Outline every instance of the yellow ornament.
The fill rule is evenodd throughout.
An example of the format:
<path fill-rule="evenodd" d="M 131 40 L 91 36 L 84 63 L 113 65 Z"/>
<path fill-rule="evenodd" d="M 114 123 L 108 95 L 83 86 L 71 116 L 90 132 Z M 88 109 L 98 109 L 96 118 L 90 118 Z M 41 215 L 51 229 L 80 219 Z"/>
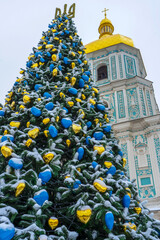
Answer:
<path fill-rule="evenodd" d="M 58 88 L 58 86 L 56 85 L 53 87 Z"/>
<path fill-rule="evenodd" d="M 8 131 L 6 130 L 4 130 L 4 135 L 8 134 Z"/>
<path fill-rule="evenodd" d="M 82 53 L 82 51 L 78 51 L 78 54 L 81 55 Z"/>
<path fill-rule="evenodd" d="M 5 146 L 2 146 L 1 148 L 1 152 L 4 157 L 6 158 L 10 156 L 11 156 L 13 150 L 9 147 Z"/>
<path fill-rule="evenodd" d="M 9 102 L 10 100 L 11 102 L 11 98 L 6 98 L 5 101 Z"/>
<path fill-rule="evenodd" d="M 20 109 L 24 109 L 26 107 L 24 105 L 20 105 L 19 107 Z"/>
<path fill-rule="evenodd" d="M 56 29 L 52 29 L 52 32 L 55 33 L 56 31 Z"/>
<path fill-rule="evenodd" d="M 47 165 L 52 159 L 53 159 L 54 155 L 53 153 L 46 153 L 48 154 L 44 154 L 43 157 L 44 160 Z"/>
<path fill-rule="evenodd" d="M 13 92 L 9 92 L 8 95 L 10 98 L 13 96 Z"/>
<path fill-rule="evenodd" d="M 104 117 L 104 119 L 107 119 L 107 114 L 105 114 Z"/>
<path fill-rule="evenodd" d="M 74 69 L 75 67 L 75 63 L 73 61 L 71 64 L 71 68 Z"/>
<path fill-rule="evenodd" d="M 75 104 L 74 103 L 73 101 L 69 101 L 67 102 L 70 107 L 71 107 Z"/>
<path fill-rule="evenodd" d="M 69 81 L 69 77 L 66 76 L 65 78 L 68 82 Z"/>
<path fill-rule="evenodd" d="M 23 74 L 24 72 L 24 70 L 22 70 L 18 73 Z"/>
<path fill-rule="evenodd" d="M 66 141 L 67 146 L 70 147 L 71 143 L 71 142 L 68 138 Z"/>
<path fill-rule="evenodd" d="M 36 99 L 39 101 L 41 101 L 41 98 Z"/>
<path fill-rule="evenodd" d="M 76 82 L 76 78 L 74 77 L 72 77 L 71 80 L 71 85 L 74 86 Z"/>
<path fill-rule="evenodd" d="M 11 104 L 11 106 L 13 109 L 15 105 L 15 101 L 14 100 Z"/>
<path fill-rule="evenodd" d="M 58 70 L 57 69 L 53 69 L 52 74 L 53 76 L 57 76 L 58 72 Z"/>
<path fill-rule="evenodd" d="M 29 137 L 33 138 L 34 139 L 38 136 L 39 132 L 39 129 L 37 128 L 35 128 L 31 130 L 28 132 Z"/>
<path fill-rule="evenodd" d="M 139 207 L 135 207 L 134 209 L 138 215 L 140 214 L 142 209 Z"/>
<path fill-rule="evenodd" d="M 124 168 L 127 162 L 128 161 L 124 158 L 122 158 L 123 162 L 123 168 Z"/>
<path fill-rule="evenodd" d="M 42 123 L 43 121 L 43 124 L 47 125 L 45 124 L 48 124 L 50 122 L 50 118 L 47 118 L 43 119 Z"/>
<path fill-rule="evenodd" d="M 11 127 L 15 127 L 19 128 L 20 124 L 20 122 L 16 121 L 11 121 L 10 124 Z"/>
<path fill-rule="evenodd" d="M 53 217 L 51 217 L 48 221 L 48 223 L 49 225 L 52 230 L 56 228 L 57 227 L 59 222 L 57 218 Z"/>
<path fill-rule="evenodd" d="M 82 100 L 78 98 L 74 99 L 78 102 L 82 102 Z"/>
<path fill-rule="evenodd" d="M 41 39 L 45 39 L 45 36 L 42 36 Z"/>
<path fill-rule="evenodd" d="M 56 122 L 60 121 L 59 120 L 59 116 L 56 117 Z"/>
<path fill-rule="evenodd" d="M 83 63 L 86 64 L 87 64 L 87 60 L 84 60 Z"/>
<path fill-rule="evenodd" d="M 56 54 L 53 54 L 52 57 L 51 57 L 54 62 L 55 60 L 56 62 L 57 58 Z"/>
<path fill-rule="evenodd" d="M 87 97 L 83 94 L 81 95 L 83 100 L 87 99 L 85 98 Z"/>
<path fill-rule="evenodd" d="M 91 98 L 89 102 L 94 105 L 97 103 L 92 99 Z"/>
<path fill-rule="evenodd" d="M 39 65 L 44 65 L 44 63 L 40 62 L 39 61 Z"/>
<path fill-rule="evenodd" d="M 73 40 L 73 37 L 71 36 L 68 37 L 72 40 Z"/>
<path fill-rule="evenodd" d="M 129 188 L 125 188 L 127 190 L 127 194 L 131 199 L 131 192 Z"/>
<path fill-rule="evenodd" d="M 100 156 L 105 150 L 105 149 L 102 145 L 100 146 L 94 146 L 93 149 L 96 150 L 97 150 L 97 152 Z"/>
<path fill-rule="evenodd" d="M 112 163 L 108 161 L 105 161 L 104 164 L 106 168 L 107 166 L 108 170 L 112 165 Z"/>
<path fill-rule="evenodd" d="M 31 66 L 33 68 L 34 68 L 38 67 L 38 63 L 36 63 Z"/>
<path fill-rule="evenodd" d="M 80 172 L 81 172 L 81 168 L 77 168 L 77 171 Z"/>
<path fill-rule="evenodd" d="M 79 133 L 81 130 L 81 126 L 77 124 L 72 124 L 72 128 L 75 134 Z"/>
<path fill-rule="evenodd" d="M 88 206 L 84 206 L 82 207 L 78 210 L 77 211 L 77 216 L 80 221 L 85 224 L 87 224 L 87 223 L 90 219 L 92 212 L 91 208 Z"/>
<path fill-rule="evenodd" d="M 103 193 L 106 192 L 107 188 L 106 184 L 100 179 L 96 179 L 93 184 L 94 186 L 98 191 Z"/>
<path fill-rule="evenodd" d="M 99 119 L 94 119 L 94 121 L 97 125 L 99 123 Z"/>
<path fill-rule="evenodd" d="M 109 118 L 108 119 L 107 117 L 106 122 L 109 123 Z"/>
<path fill-rule="evenodd" d="M 53 39 L 58 41 L 60 39 L 57 37 L 53 37 L 55 38 Z"/>
<path fill-rule="evenodd" d="M 44 130 L 44 134 L 47 138 L 48 136 L 49 131 L 48 130 Z"/>
<path fill-rule="evenodd" d="M 92 96 L 93 97 L 95 97 L 95 93 L 93 91 Z"/>
<path fill-rule="evenodd" d="M 25 146 L 29 147 L 31 144 L 32 143 L 32 139 L 28 139 L 25 144 Z"/>
<path fill-rule="evenodd" d="M 94 88 L 92 88 L 95 93 L 98 93 L 99 92 L 98 89 Z"/>
<path fill-rule="evenodd" d="M 81 116 L 82 114 L 82 119 L 86 118 L 85 117 L 85 114 L 83 110 L 81 109 L 79 109 L 79 112 Z"/>
<path fill-rule="evenodd" d="M 24 95 L 23 98 L 23 102 L 25 103 L 29 103 L 31 100 L 29 96 L 28 95 Z"/>
<path fill-rule="evenodd" d="M 126 223 L 122 226 L 124 226 L 124 231 L 126 232 L 128 226 L 130 229 L 137 231 L 136 230 L 136 225 L 134 223 L 128 222 L 130 223 Z"/>
<path fill-rule="evenodd" d="M 56 52 L 58 50 L 55 48 L 51 50 L 53 51 L 51 52 Z"/>
<path fill-rule="evenodd" d="M 64 97 L 65 99 L 65 94 L 61 92 L 59 93 L 61 94 L 59 94 L 62 99 Z"/>
<path fill-rule="evenodd" d="M 26 124 L 26 127 L 29 128 L 30 124 L 29 120 Z"/>
<path fill-rule="evenodd" d="M 29 57 L 28 55 L 28 60 L 29 60 L 34 57 L 34 55 L 30 55 Z"/>
<path fill-rule="evenodd" d="M 16 188 L 15 196 L 17 196 L 15 197 L 19 196 L 24 189 L 25 187 L 25 183 L 19 183 L 17 187 Z"/>
<path fill-rule="evenodd" d="M 54 45 L 52 44 L 47 44 L 46 47 L 46 49 L 51 48 L 53 48 Z"/>
<path fill-rule="evenodd" d="M 71 54 L 74 58 L 75 57 L 75 53 L 73 52 L 71 52 Z"/>

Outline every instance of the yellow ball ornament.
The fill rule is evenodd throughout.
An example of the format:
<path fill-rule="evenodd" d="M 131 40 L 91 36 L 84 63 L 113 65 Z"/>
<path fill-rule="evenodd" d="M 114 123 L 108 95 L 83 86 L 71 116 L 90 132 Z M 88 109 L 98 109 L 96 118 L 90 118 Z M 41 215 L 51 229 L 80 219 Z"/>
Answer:
<path fill-rule="evenodd" d="M 31 102 L 31 98 L 27 95 L 24 95 L 23 98 L 23 102 L 26 103 L 30 103 Z"/>
<path fill-rule="evenodd" d="M 51 48 L 49 49 L 53 48 L 54 45 L 52 44 L 47 44 L 46 47 L 46 49 L 48 49 Z"/>
<path fill-rule="evenodd" d="M 73 52 L 71 52 L 71 54 L 74 58 L 75 57 L 75 53 Z"/>
<path fill-rule="evenodd" d="M 53 76 L 57 76 L 58 72 L 58 70 L 57 69 L 53 69 L 52 74 Z"/>
<path fill-rule="evenodd" d="M 32 143 L 32 139 L 28 139 L 25 144 L 25 146 L 29 147 L 31 144 Z"/>
<path fill-rule="evenodd" d="M 122 158 L 123 162 L 123 168 L 124 168 L 127 162 L 128 161 L 124 158 Z"/>
<path fill-rule="evenodd" d="M 13 150 L 9 147 L 5 146 L 2 146 L 1 148 L 1 152 L 4 157 L 6 158 L 10 156 L 11 156 Z"/>
<path fill-rule="evenodd" d="M 92 88 L 95 93 L 98 93 L 99 92 L 98 89 L 94 88 Z"/>
<path fill-rule="evenodd" d="M 72 128 L 75 134 L 79 133 L 81 130 L 82 129 L 80 125 L 78 124 L 72 124 Z"/>
<path fill-rule="evenodd" d="M 87 99 L 85 98 L 87 97 L 83 94 L 81 95 L 83 100 Z"/>
<path fill-rule="evenodd" d="M 82 114 L 82 119 L 86 118 L 85 117 L 85 114 L 83 110 L 81 109 L 79 109 L 79 112 L 81 116 Z"/>
<path fill-rule="evenodd" d="M 73 38 L 70 34 L 69 38 L 72 40 L 73 40 Z"/>
<path fill-rule="evenodd" d="M 54 158 L 54 154 L 52 153 L 47 153 L 43 155 L 43 158 L 46 164 L 47 164 Z"/>
<path fill-rule="evenodd" d="M 92 212 L 91 208 L 88 206 L 84 206 L 82 207 L 78 210 L 77 211 L 77 216 L 80 221 L 85 224 L 87 224 L 90 219 Z"/>
<path fill-rule="evenodd" d="M 37 128 L 35 128 L 31 130 L 28 132 L 29 137 L 33 138 L 34 140 L 39 134 L 39 129 Z"/>
<path fill-rule="evenodd" d="M 108 170 L 112 165 L 112 163 L 108 161 L 105 161 L 104 164 L 106 168 L 107 166 Z"/>
<path fill-rule="evenodd" d="M 57 58 L 56 54 L 53 54 L 52 57 L 51 57 L 54 62 L 55 60 L 56 62 Z"/>
<path fill-rule="evenodd" d="M 69 101 L 67 102 L 70 107 L 71 107 L 75 104 L 74 103 L 73 101 Z"/>
<path fill-rule="evenodd" d="M 11 121 L 10 124 L 11 127 L 14 127 L 19 128 L 20 126 L 20 122 L 16 121 Z"/>
<path fill-rule="evenodd" d="M 25 187 L 25 183 L 19 183 L 17 187 L 16 188 L 15 196 L 17 197 L 21 194 Z"/>
<path fill-rule="evenodd" d="M 69 77 L 67 76 L 64 78 L 68 81 L 69 81 Z"/>
<path fill-rule="evenodd" d="M 75 63 L 73 61 L 71 64 L 71 68 L 74 69 L 75 67 Z"/>
<path fill-rule="evenodd" d="M 97 124 L 99 123 L 99 119 L 97 118 L 93 120 L 95 121 L 94 122 Z"/>
<path fill-rule="evenodd" d="M 82 100 L 78 98 L 74 99 L 78 102 L 82 102 Z"/>
<path fill-rule="evenodd" d="M 91 98 L 89 102 L 94 105 L 97 103 L 92 99 Z"/>
<path fill-rule="evenodd" d="M 106 192 L 107 188 L 106 184 L 100 179 L 96 179 L 93 184 L 94 186 L 98 191 L 103 193 Z"/>
<path fill-rule="evenodd" d="M 74 77 L 72 77 L 71 80 L 71 85 L 74 86 L 76 82 L 76 78 Z"/>
<path fill-rule="evenodd" d="M 135 207 L 134 209 L 138 215 L 140 214 L 142 209 L 139 207 Z"/>
<path fill-rule="evenodd" d="M 44 118 L 46 119 L 42 119 L 44 120 L 42 121 L 44 125 L 48 124 L 50 122 L 50 118 Z"/>
<path fill-rule="evenodd" d="M 48 224 L 52 230 L 56 228 L 58 226 L 59 222 L 57 218 L 56 217 L 52 217 L 48 220 Z"/>
<path fill-rule="evenodd" d="M 20 105 L 19 107 L 20 109 L 24 109 L 26 107 L 24 105 Z"/>
<path fill-rule="evenodd" d="M 6 130 L 5 129 L 3 134 L 5 135 L 8 134 L 8 131 Z"/>
<path fill-rule="evenodd" d="M 96 146 L 93 147 L 94 151 L 97 150 L 97 152 L 100 156 L 105 150 L 105 149 L 102 145 L 98 146 L 94 145 Z"/>
<path fill-rule="evenodd" d="M 71 143 L 71 142 L 68 138 L 66 141 L 67 146 L 70 147 Z"/>
<path fill-rule="evenodd" d="M 62 99 L 64 97 L 65 99 L 65 94 L 61 92 L 59 93 L 61 94 L 59 94 Z"/>
<path fill-rule="evenodd" d="M 59 120 L 59 116 L 56 117 L 56 122 L 60 121 Z"/>
<path fill-rule="evenodd" d="M 36 63 L 31 66 L 33 68 L 34 68 L 38 67 L 38 63 Z"/>
<path fill-rule="evenodd" d="M 29 120 L 26 124 L 26 127 L 29 128 L 30 124 Z"/>
<path fill-rule="evenodd" d="M 28 55 L 28 60 L 29 60 L 34 57 L 34 55 L 30 55 L 29 57 Z"/>
<path fill-rule="evenodd" d="M 136 232 L 136 225 L 134 223 L 128 222 L 130 223 L 126 223 L 122 226 L 124 227 L 124 231 L 126 232 L 128 226 L 131 230 L 135 230 Z"/>

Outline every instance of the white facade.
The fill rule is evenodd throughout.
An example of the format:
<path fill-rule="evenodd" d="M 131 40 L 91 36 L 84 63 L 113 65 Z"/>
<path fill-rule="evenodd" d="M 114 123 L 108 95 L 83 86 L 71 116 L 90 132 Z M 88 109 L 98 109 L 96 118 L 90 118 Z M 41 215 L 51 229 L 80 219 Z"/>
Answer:
<path fill-rule="evenodd" d="M 127 160 L 126 169 L 131 180 L 136 178 L 139 196 L 143 199 L 149 199 L 149 207 L 157 211 L 160 207 L 160 202 L 158 206 L 158 199 L 160 199 L 160 186 L 159 188 L 160 180 L 160 113 L 155 98 L 153 86 L 150 80 L 145 79 L 146 73 L 142 58 L 139 50 L 135 48 L 122 43 L 109 47 L 87 54 L 93 78 L 99 89 L 102 98 L 104 102 L 110 109 L 111 123 L 113 124 L 113 128 L 115 135 L 119 140 L 120 145 L 124 154 L 124 156 Z M 107 66 L 107 78 L 98 81 L 98 69 L 102 66 Z"/>

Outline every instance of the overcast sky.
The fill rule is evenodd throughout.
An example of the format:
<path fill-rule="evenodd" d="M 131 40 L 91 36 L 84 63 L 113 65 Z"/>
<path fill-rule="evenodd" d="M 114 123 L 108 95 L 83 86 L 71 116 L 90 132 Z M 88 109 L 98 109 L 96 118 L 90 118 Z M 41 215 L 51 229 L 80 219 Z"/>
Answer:
<path fill-rule="evenodd" d="M 107 16 L 112 22 L 115 28 L 114 34 L 119 33 L 133 39 L 136 48 L 140 49 L 147 73 L 147 79 L 153 81 L 153 85 L 155 90 L 155 94 L 157 102 L 160 108 L 160 63 L 159 59 L 160 55 L 160 0 L 79 0 L 26 0 L 0 0 L 0 102 L 4 103 L 5 96 L 14 84 L 16 77 L 20 77 L 19 71 L 21 67 L 25 68 L 28 55 L 32 52 L 32 47 L 37 45 L 42 35 L 42 31 L 46 31 L 48 29 L 48 25 L 54 17 L 56 7 L 63 9 L 64 4 L 67 3 L 69 7 L 72 3 L 76 2 L 76 16 L 74 20 L 77 27 L 78 33 L 81 37 L 84 44 L 86 44 L 99 38 L 98 30 L 99 24 L 104 17 L 102 10 L 105 8 L 109 8 Z"/>

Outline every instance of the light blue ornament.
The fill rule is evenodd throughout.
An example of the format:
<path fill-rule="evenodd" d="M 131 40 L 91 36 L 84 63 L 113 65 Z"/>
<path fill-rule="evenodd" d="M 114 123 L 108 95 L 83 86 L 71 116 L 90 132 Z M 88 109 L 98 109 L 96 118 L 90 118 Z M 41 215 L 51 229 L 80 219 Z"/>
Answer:
<path fill-rule="evenodd" d="M 119 173 L 121 174 L 119 175 L 122 175 L 123 177 L 124 173 L 123 171 Z"/>
<path fill-rule="evenodd" d="M 39 79 L 40 79 L 40 77 L 38 73 L 36 73 L 36 78 Z"/>
<path fill-rule="evenodd" d="M 89 139 L 91 139 L 90 135 L 89 137 L 88 135 L 86 138 L 86 144 L 89 145 L 90 145 Z"/>
<path fill-rule="evenodd" d="M 26 79 L 24 82 L 23 80 L 23 85 L 26 86 L 28 85 L 28 81 Z"/>
<path fill-rule="evenodd" d="M 42 180 L 42 184 L 45 184 L 46 183 L 51 179 L 52 175 L 51 171 L 49 169 L 44 171 L 39 173 L 39 178 Z"/>
<path fill-rule="evenodd" d="M 102 104 L 97 104 L 97 109 L 103 111 L 105 110 L 105 106 Z"/>
<path fill-rule="evenodd" d="M 66 56 L 65 58 L 64 56 L 63 61 L 66 65 L 69 64 L 69 60 Z"/>
<path fill-rule="evenodd" d="M 70 32 L 67 30 L 65 30 L 65 33 L 68 35 Z"/>
<path fill-rule="evenodd" d="M 66 112 L 66 115 L 68 113 L 68 109 L 64 107 L 63 106 L 63 110 L 67 111 Z"/>
<path fill-rule="evenodd" d="M 108 124 L 103 128 L 104 132 L 105 132 L 109 133 L 111 130 L 111 126 L 112 125 Z"/>
<path fill-rule="evenodd" d="M 92 124 L 91 120 L 90 122 L 89 120 L 86 124 L 88 129 L 89 128 L 90 128 Z"/>
<path fill-rule="evenodd" d="M 51 137 L 55 138 L 58 134 L 58 132 L 56 128 L 52 125 L 48 127 L 50 128 L 48 129 L 51 136 Z"/>
<path fill-rule="evenodd" d="M 102 139 L 104 135 L 103 132 L 95 132 L 93 135 L 93 137 L 97 140 L 101 140 Z"/>
<path fill-rule="evenodd" d="M 61 123 L 64 128 L 68 128 L 72 125 L 72 121 L 68 118 L 63 118 L 61 121 Z"/>
<path fill-rule="evenodd" d="M 85 84 L 83 79 L 80 79 L 79 82 L 79 87 L 82 88 L 84 87 L 84 83 Z"/>
<path fill-rule="evenodd" d="M 89 81 L 89 77 L 88 76 L 83 74 L 82 77 L 83 80 L 87 82 Z"/>
<path fill-rule="evenodd" d="M 47 52 L 47 57 L 51 57 L 51 53 L 49 52 Z M 49 44 L 49 43 L 48 42 L 48 44 Z"/>
<path fill-rule="evenodd" d="M 126 194 L 123 198 L 122 201 L 123 207 L 129 208 L 130 204 L 130 196 Z"/>
<path fill-rule="evenodd" d="M 36 52 L 35 55 L 35 57 L 39 57 L 37 56 L 42 55 L 42 52 Z"/>
<path fill-rule="evenodd" d="M 41 86 L 42 88 L 42 84 L 36 84 L 34 87 L 35 91 L 38 91 Z"/>
<path fill-rule="evenodd" d="M 22 169 L 23 166 L 22 159 L 15 158 L 11 158 L 8 163 L 9 166 L 15 169 Z"/>
<path fill-rule="evenodd" d="M 123 156 L 123 152 L 121 150 L 117 153 L 122 157 Z"/>
<path fill-rule="evenodd" d="M 6 113 L 2 110 L 0 110 L 0 116 L 4 116 L 5 114 Z"/>
<path fill-rule="evenodd" d="M 46 109 L 50 111 L 53 110 L 54 106 L 55 105 L 51 102 L 50 102 L 46 104 L 45 107 Z"/>
<path fill-rule="evenodd" d="M 41 110 L 35 107 L 33 107 L 31 108 L 31 112 L 35 117 L 39 117 L 41 114 Z"/>
<path fill-rule="evenodd" d="M 82 64 L 82 62 L 79 58 L 78 60 L 78 63 L 81 64 Z"/>
<path fill-rule="evenodd" d="M 92 163 L 92 167 L 95 169 L 98 164 L 97 162 L 93 161 Z"/>
<path fill-rule="evenodd" d="M 49 196 L 46 190 L 42 190 L 38 192 L 34 195 L 33 199 L 36 201 L 37 205 L 38 203 L 41 207 L 45 201 L 49 199 Z"/>
<path fill-rule="evenodd" d="M 15 230 L 14 225 L 10 223 L 11 224 L 7 224 L 6 222 L 1 223 L 0 221 L 0 240 L 11 240 L 14 236 L 15 234 Z M 4 218 L 8 219 L 6 217 L 2 217 Z"/>
<path fill-rule="evenodd" d="M 59 59 L 63 58 L 62 57 L 62 53 L 59 53 Z"/>
<path fill-rule="evenodd" d="M 113 176 L 116 172 L 116 167 L 115 166 L 111 166 L 106 173 L 107 175 L 110 174 Z"/>
<path fill-rule="evenodd" d="M 73 185 L 73 189 L 77 189 L 81 184 L 81 181 L 80 180 L 76 180 Z"/>
<path fill-rule="evenodd" d="M 70 93 L 74 95 L 77 95 L 78 92 L 77 89 L 73 88 L 71 88 L 67 91 Z"/>
<path fill-rule="evenodd" d="M 107 228 L 111 231 L 113 227 L 114 223 L 114 217 L 112 213 L 113 212 L 107 212 L 105 215 L 105 221 Z"/>
<path fill-rule="evenodd" d="M 47 92 L 46 91 L 43 95 L 43 97 L 47 98 L 45 99 L 52 98 L 52 95 Z"/>
<path fill-rule="evenodd" d="M 45 59 L 41 57 L 40 60 L 40 62 L 44 63 L 45 61 Z"/>
<path fill-rule="evenodd" d="M 62 33 L 59 35 L 63 36 L 64 34 L 64 32 L 60 32 Z"/>
<path fill-rule="evenodd" d="M 73 48 L 77 45 L 73 42 L 72 44 Z"/>
<path fill-rule="evenodd" d="M 9 139 L 11 142 L 14 142 L 14 137 L 11 135 L 5 134 L 7 135 L 2 136 L 1 141 L 2 142 L 3 142 Z"/>
<path fill-rule="evenodd" d="M 78 160 L 81 160 L 83 158 L 84 152 L 84 148 L 83 147 L 79 147 L 77 151 L 78 153 Z"/>
<path fill-rule="evenodd" d="M 89 71 L 85 71 L 84 73 L 88 76 L 90 76 L 91 72 Z"/>
<path fill-rule="evenodd" d="M 62 48 L 65 49 L 67 49 L 67 46 L 63 44 L 62 43 Z"/>
<path fill-rule="evenodd" d="M 50 72 L 52 72 L 54 68 L 54 64 L 50 64 L 49 69 L 50 67 Z"/>

